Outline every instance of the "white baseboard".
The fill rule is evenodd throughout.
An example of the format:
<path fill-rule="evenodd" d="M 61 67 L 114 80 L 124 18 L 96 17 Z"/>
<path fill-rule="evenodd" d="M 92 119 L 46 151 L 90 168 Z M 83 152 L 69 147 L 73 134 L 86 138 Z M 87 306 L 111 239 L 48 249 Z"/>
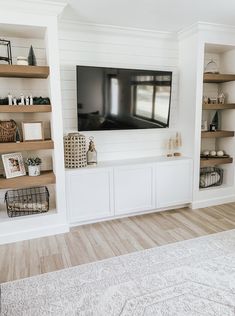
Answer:
<path fill-rule="evenodd" d="M 223 197 L 219 197 L 211 198 L 206 200 L 196 201 L 192 202 L 191 207 L 193 209 L 203 208 L 213 206 L 229 203 L 235 202 L 235 195 L 231 195 Z"/>
<path fill-rule="evenodd" d="M 143 211 L 134 212 L 125 214 L 111 215 L 107 217 L 93 219 L 76 221 L 77 222 L 72 222 L 69 224 L 71 228 L 72 227 L 78 226 L 91 224 L 100 222 L 109 221 L 117 219 L 135 216 L 147 214 L 156 213 L 160 212 L 173 210 L 181 208 L 189 207 L 192 205 L 190 204 L 184 204 L 182 205 L 175 206 L 173 207 L 171 206 L 164 208 L 155 209 Z"/>
<path fill-rule="evenodd" d="M 20 241 L 32 239 L 49 236 L 68 232 L 70 227 L 66 224 L 61 224 L 57 225 L 50 226 L 24 231 L 19 231 L 16 233 L 5 234 L 3 235 L 0 234 L 0 244 L 6 244 Z"/>

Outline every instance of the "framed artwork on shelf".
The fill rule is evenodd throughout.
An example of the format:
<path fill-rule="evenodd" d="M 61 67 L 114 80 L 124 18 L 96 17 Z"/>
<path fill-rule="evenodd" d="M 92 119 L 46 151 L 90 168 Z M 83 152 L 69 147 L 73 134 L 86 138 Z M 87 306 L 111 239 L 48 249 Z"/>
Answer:
<path fill-rule="evenodd" d="M 12 178 L 26 175 L 26 172 L 22 155 L 21 153 L 9 153 L 11 154 L 6 154 L 2 155 L 2 159 L 5 172 L 6 176 L 6 178 Z"/>
<path fill-rule="evenodd" d="M 40 141 L 44 140 L 44 136 L 43 123 L 42 121 L 30 121 L 28 122 L 22 122 L 22 128 L 23 140 L 24 142 L 31 141 Z"/>

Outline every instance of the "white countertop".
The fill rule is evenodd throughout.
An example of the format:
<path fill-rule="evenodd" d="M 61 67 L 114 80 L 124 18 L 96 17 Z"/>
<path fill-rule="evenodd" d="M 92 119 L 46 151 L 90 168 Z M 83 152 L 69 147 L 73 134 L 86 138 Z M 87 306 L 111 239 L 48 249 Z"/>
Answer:
<path fill-rule="evenodd" d="M 152 156 L 154 157 L 148 157 L 136 158 L 119 160 L 101 161 L 95 166 L 89 166 L 81 168 L 65 168 L 66 173 L 67 172 L 72 172 L 80 170 L 84 170 L 101 168 L 112 167 L 128 165 L 136 165 L 146 163 L 166 162 L 177 161 L 187 160 L 192 158 L 187 157 L 183 156 L 177 157 L 155 156 Z"/>

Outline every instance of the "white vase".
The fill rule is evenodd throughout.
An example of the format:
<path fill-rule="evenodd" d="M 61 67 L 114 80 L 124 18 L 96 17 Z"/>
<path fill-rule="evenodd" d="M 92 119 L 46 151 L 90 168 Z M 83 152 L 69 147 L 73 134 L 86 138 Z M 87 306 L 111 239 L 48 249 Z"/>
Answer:
<path fill-rule="evenodd" d="M 40 165 L 35 165 L 37 166 L 28 166 L 28 172 L 29 176 L 39 176 L 40 174 Z"/>

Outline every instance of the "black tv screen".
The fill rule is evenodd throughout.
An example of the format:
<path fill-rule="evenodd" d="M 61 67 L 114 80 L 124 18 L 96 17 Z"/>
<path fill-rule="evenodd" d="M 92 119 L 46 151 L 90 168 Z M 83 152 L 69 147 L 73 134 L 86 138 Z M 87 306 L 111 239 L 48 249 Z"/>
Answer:
<path fill-rule="evenodd" d="M 170 105 L 171 101 L 172 72 L 129 69 L 110 68 L 83 66 L 77 66 L 77 93 L 78 131 L 109 130 L 133 129 L 164 128 L 169 126 Z"/>

